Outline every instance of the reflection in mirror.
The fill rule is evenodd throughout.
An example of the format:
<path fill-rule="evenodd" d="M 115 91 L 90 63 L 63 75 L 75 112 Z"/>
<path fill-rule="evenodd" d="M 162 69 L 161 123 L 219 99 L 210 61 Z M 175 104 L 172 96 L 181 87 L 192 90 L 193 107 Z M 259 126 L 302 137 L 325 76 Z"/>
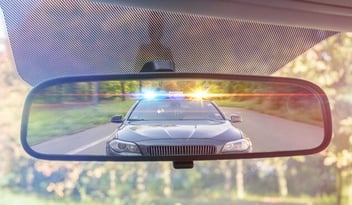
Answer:
<path fill-rule="evenodd" d="M 219 80 L 162 80 L 137 80 L 64 83 L 47 87 L 34 94 L 28 121 L 27 140 L 29 146 L 36 152 L 44 154 L 122 156 L 186 156 L 228 154 L 303 150 L 316 148 L 323 142 L 324 132 L 322 108 L 317 94 L 313 93 L 302 86 L 279 82 L 241 81 Z"/>

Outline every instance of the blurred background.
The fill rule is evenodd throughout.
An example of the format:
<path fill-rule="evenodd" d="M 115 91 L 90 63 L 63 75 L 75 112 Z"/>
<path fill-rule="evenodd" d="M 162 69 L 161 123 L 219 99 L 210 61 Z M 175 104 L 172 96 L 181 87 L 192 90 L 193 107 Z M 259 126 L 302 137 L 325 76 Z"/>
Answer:
<path fill-rule="evenodd" d="M 197 162 L 192 170 L 174 170 L 169 162 L 128 163 L 116 162 L 53 162 L 42 160 L 37 160 L 27 155 L 23 150 L 20 144 L 20 128 L 21 114 L 25 97 L 31 87 L 21 79 L 16 71 L 8 40 L 4 32 L 0 32 L 0 154 L 0 189 L 1 195 L 0 204 L 88 204 L 112 203 L 117 204 L 227 204 L 237 202 L 243 204 L 352 204 L 352 114 L 352 96 L 350 91 L 352 84 L 352 33 L 337 34 L 323 41 L 310 49 L 293 61 L 274 73 L 273 76 L 285 76 L 302 78 L 314 82 L 323 88 L 330 98 L 334 127 L 334 139 L 328 149 L 316 155 L 295 157 L 229 161 Z M 3 24 L 0 20 L 0 31 L 5 31 Z"/>

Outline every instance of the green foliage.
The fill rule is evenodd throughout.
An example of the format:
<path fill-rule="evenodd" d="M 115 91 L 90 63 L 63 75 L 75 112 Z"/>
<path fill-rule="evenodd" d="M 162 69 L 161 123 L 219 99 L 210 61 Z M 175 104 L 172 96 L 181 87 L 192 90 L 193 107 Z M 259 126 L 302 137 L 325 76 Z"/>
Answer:
<path fill-rule="evenodd" d="M 112 116 L 122 114 L 120 115 L 125 115 L 130 107 L 131 107 L 136 100 L 131 100 L 121 101 L 120 99 L 103 101 L 97 105 L 91 103 L 87 104 L 71 104 L 73 105 L 62 104 L 58 106 L 50 106 L 50 104 L 45 107 L 34 105 L 31 111 L 28 127 L 28 144 L 35 144 L 47 140 L 47 138 L 63 135 L 76 133 L 76 132 L 101 124 L 109 123 Z"/>

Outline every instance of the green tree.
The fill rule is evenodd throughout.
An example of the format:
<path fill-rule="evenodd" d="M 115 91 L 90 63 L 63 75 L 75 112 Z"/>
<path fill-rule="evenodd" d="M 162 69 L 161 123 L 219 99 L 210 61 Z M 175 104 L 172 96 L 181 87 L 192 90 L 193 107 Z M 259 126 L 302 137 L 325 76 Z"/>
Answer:
<path fill-rule="evenodd" d="M 326 157 L 325 162 L 326 166 L 333 166 L 337 169 L 336 176 L 337 204 L 352 204 L 352 196 L 350 191 L 352 188 L 352 162 L 351 158 L 352 140 L 352 130 L 348 128 L 352 125 L 351 120 L 352 111 L 350 108 L 352 104 L 352 100 L 350 97 L 350 89 L 352 85 L 352 57 L 351 53 L 352 43 L 352 33 L 342 33 L 329 38 L 311 49 L 281 70 L 277 74 L 282 76 L 284 75 L 302 78 L 310 80 L 322 87 L 329 97 L 333 114 L 334 130 L 334 137 L 331 145 L 325 154 Z"/>

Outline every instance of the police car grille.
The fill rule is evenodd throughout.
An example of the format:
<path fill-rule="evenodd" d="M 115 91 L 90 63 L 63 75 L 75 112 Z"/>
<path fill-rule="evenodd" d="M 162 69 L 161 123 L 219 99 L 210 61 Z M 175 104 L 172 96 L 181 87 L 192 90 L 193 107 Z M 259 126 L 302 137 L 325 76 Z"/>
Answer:
<path fill-rule="evenodd" d="M 216 153 L 216 148 L 215 146 L 207 145 L 183 145 L 179 146 L 150 146 L 148 149 L 148 154 L 151 156 L 177 156 L 196 155 L 211 155 Z"/>

